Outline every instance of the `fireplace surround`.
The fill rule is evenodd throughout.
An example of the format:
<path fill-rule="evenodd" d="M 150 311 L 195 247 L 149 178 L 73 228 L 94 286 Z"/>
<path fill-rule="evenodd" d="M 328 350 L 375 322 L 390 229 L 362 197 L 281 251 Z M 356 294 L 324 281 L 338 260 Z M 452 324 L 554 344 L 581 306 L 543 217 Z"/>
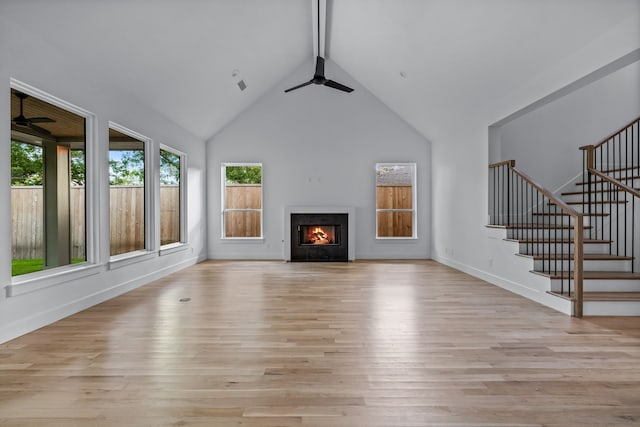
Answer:
<path fill-rule="evenodd" d="M 336 262 L 348 262 L 348 214 L 342 213 L 292 213 L 291 218 L 291 261 L 306 261 L 315 262 L 319 261 Z"/>
<path fill-rule="evenodd" d="M 315 206 L 307 207 L 294 206 L 283 208 L 284 225 L 283 230 L 283 259 L 287 261 L 306 261 L 317 262 L 322 261 L 339 262 L 355 260 L 355 207 L 335 206 L 319 207 Z"/>

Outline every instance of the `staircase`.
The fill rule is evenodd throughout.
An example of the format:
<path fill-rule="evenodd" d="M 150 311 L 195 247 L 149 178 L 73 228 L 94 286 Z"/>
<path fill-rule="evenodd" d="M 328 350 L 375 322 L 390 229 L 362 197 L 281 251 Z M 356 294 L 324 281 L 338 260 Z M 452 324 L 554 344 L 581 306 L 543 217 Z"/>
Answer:
<path fill-rule="evenodd" d="M 530 283 L 539 283 L 534 299 L 575 316 L 590 315 L 640 315 L 640 145 L 638 141 L 639 118 L 596 145 L 582 147 L 584 172 L 573 188 L 558 195 L 551 193 L 515 167 L 515 160 L 490 165 L 490 228 L 516 251 L 515 255 L 524 260 L 529 273 L 540 277 L 536 279 L 524 279 L 525 287 Z M 564 300 L 565 304 L 552 301 L 550 297 Z M 511 280 L 523 282 L 523 277 Z M 538 295 L 543 292 L 548 296 Z"/>

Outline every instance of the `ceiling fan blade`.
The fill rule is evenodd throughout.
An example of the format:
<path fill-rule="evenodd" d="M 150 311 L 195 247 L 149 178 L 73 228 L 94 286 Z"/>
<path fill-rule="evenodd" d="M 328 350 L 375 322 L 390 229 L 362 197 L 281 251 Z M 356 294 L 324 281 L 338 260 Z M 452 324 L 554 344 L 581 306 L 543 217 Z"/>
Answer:
<path fill-rule="evenodd" d="M 12 119 L 12 123 L 18 126 L 20 126 L 27 127 L 30 122 L 24 117 L 24 116 L 21 115 L 17 116 Z"/>
<path fill-rule="evenodd" d="M 52 123 L 56 121 L 52 119 L 47 117 L 35 117 L 33 118 L 28 118 L 29 121 L 33 123 Z"/>
<path fill-rule="evenodd" d="M 290 88 L 285 90 L 284 92 L 286 93 L 303 87 L 311 84 L 312 82 L 313 84 L 313 80 L 311 80 L 309 81 L 296 86 Z"/>
<path fill-rule="evenodd" d="M 314 77 L 324 77 L 324 60 L 322 57 L 318 56 L 316 59 L 316 67 Z"/>
<path fill-rule="evenodd" d="M 48 130 L 33 124 L 31 123 L 27 126 L 31 129 L 43 134 L 50 135 L 51 135 L 51 132 Z"/>
<path fill-rule="evenodd" d="M 343 91 L 349 93 L 353 91 L 353 89 L 351 88 L 336 82 L 332 80 L 328 80 L 323 84 L 326 86 Z"/>

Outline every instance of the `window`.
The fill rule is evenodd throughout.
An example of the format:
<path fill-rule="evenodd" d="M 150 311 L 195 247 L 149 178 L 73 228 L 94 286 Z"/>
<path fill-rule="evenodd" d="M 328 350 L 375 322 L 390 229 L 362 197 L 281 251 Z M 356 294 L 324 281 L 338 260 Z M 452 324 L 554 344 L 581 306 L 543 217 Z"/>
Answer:
<path fill-rule="evenodd" d="M 378 163 L 376 167 L 376 238 L 416 238 L 416 165 L 405 163 Z"/>
<path fill-rule="evenodd" d="M 223 238 L 262 238 L 263 234 L 262 227 L 262 163 L 227 163 L 222 165 L 222 222 Z"/>
<path fill-rule="evenodd" d="M 160 150 L 160 233 L 161 245 L 167 245 L 185 242 L 185 196 L 184 192 L 185 184 L 184 174 L 185 162 L 185 158 L 184 154 L 170 148 L 163 146 Z"/>
<path fill-rule="evenodd" d="M 85 262 L 87 258 L 86 243 L 85 151 L 88 113 L 21 83 L 12 80 L 11 96 L 11 208 L 12 230 L 12 277 L 48 269 Z"/>
<path fill-rule="evenodd" d="M 140 250 L 149 249 L 148 240 L 148 199 L 149 195 L 147 183 L 146 165 L 147 165 L 146 146 L 151 141 L 118 125 L 110 123 L 109 132 L 109 178 L 110 210 L 110 255 L 113 256 Z"/>

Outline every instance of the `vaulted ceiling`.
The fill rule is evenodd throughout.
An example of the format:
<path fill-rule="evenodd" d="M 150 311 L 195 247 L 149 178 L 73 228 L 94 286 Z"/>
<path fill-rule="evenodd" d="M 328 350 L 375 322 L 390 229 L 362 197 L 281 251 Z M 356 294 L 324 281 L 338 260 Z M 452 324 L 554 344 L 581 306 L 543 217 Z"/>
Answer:
<path fill-rule="evenodd" d="M 6 0 L 0 6 L 0 11 L 10 14 L 20 26 L 41 37 L 46 46 L 52 46 L 72 61 L 77 61 L 103 81 L 131 94 L 141 102 L 203 139 L 208 139 L 273 86 L 285 88 L 298 82 L 286 78 L 306 62 L 312 68 L 312 0 L 115 0 L 101 1 L 71 0 Z M 453 121 L 448 111 L 455 108 L 458 115 L 481 110 L 488 99 L 504 97 L 598 38 L 620 22 L 640 16 L 639 0 L 330 0 L 327 4 L 327 56 L 427 137 L 433 129 Z M 248 88 L 242 92 L 237 84 L 241 78 Z"/>

